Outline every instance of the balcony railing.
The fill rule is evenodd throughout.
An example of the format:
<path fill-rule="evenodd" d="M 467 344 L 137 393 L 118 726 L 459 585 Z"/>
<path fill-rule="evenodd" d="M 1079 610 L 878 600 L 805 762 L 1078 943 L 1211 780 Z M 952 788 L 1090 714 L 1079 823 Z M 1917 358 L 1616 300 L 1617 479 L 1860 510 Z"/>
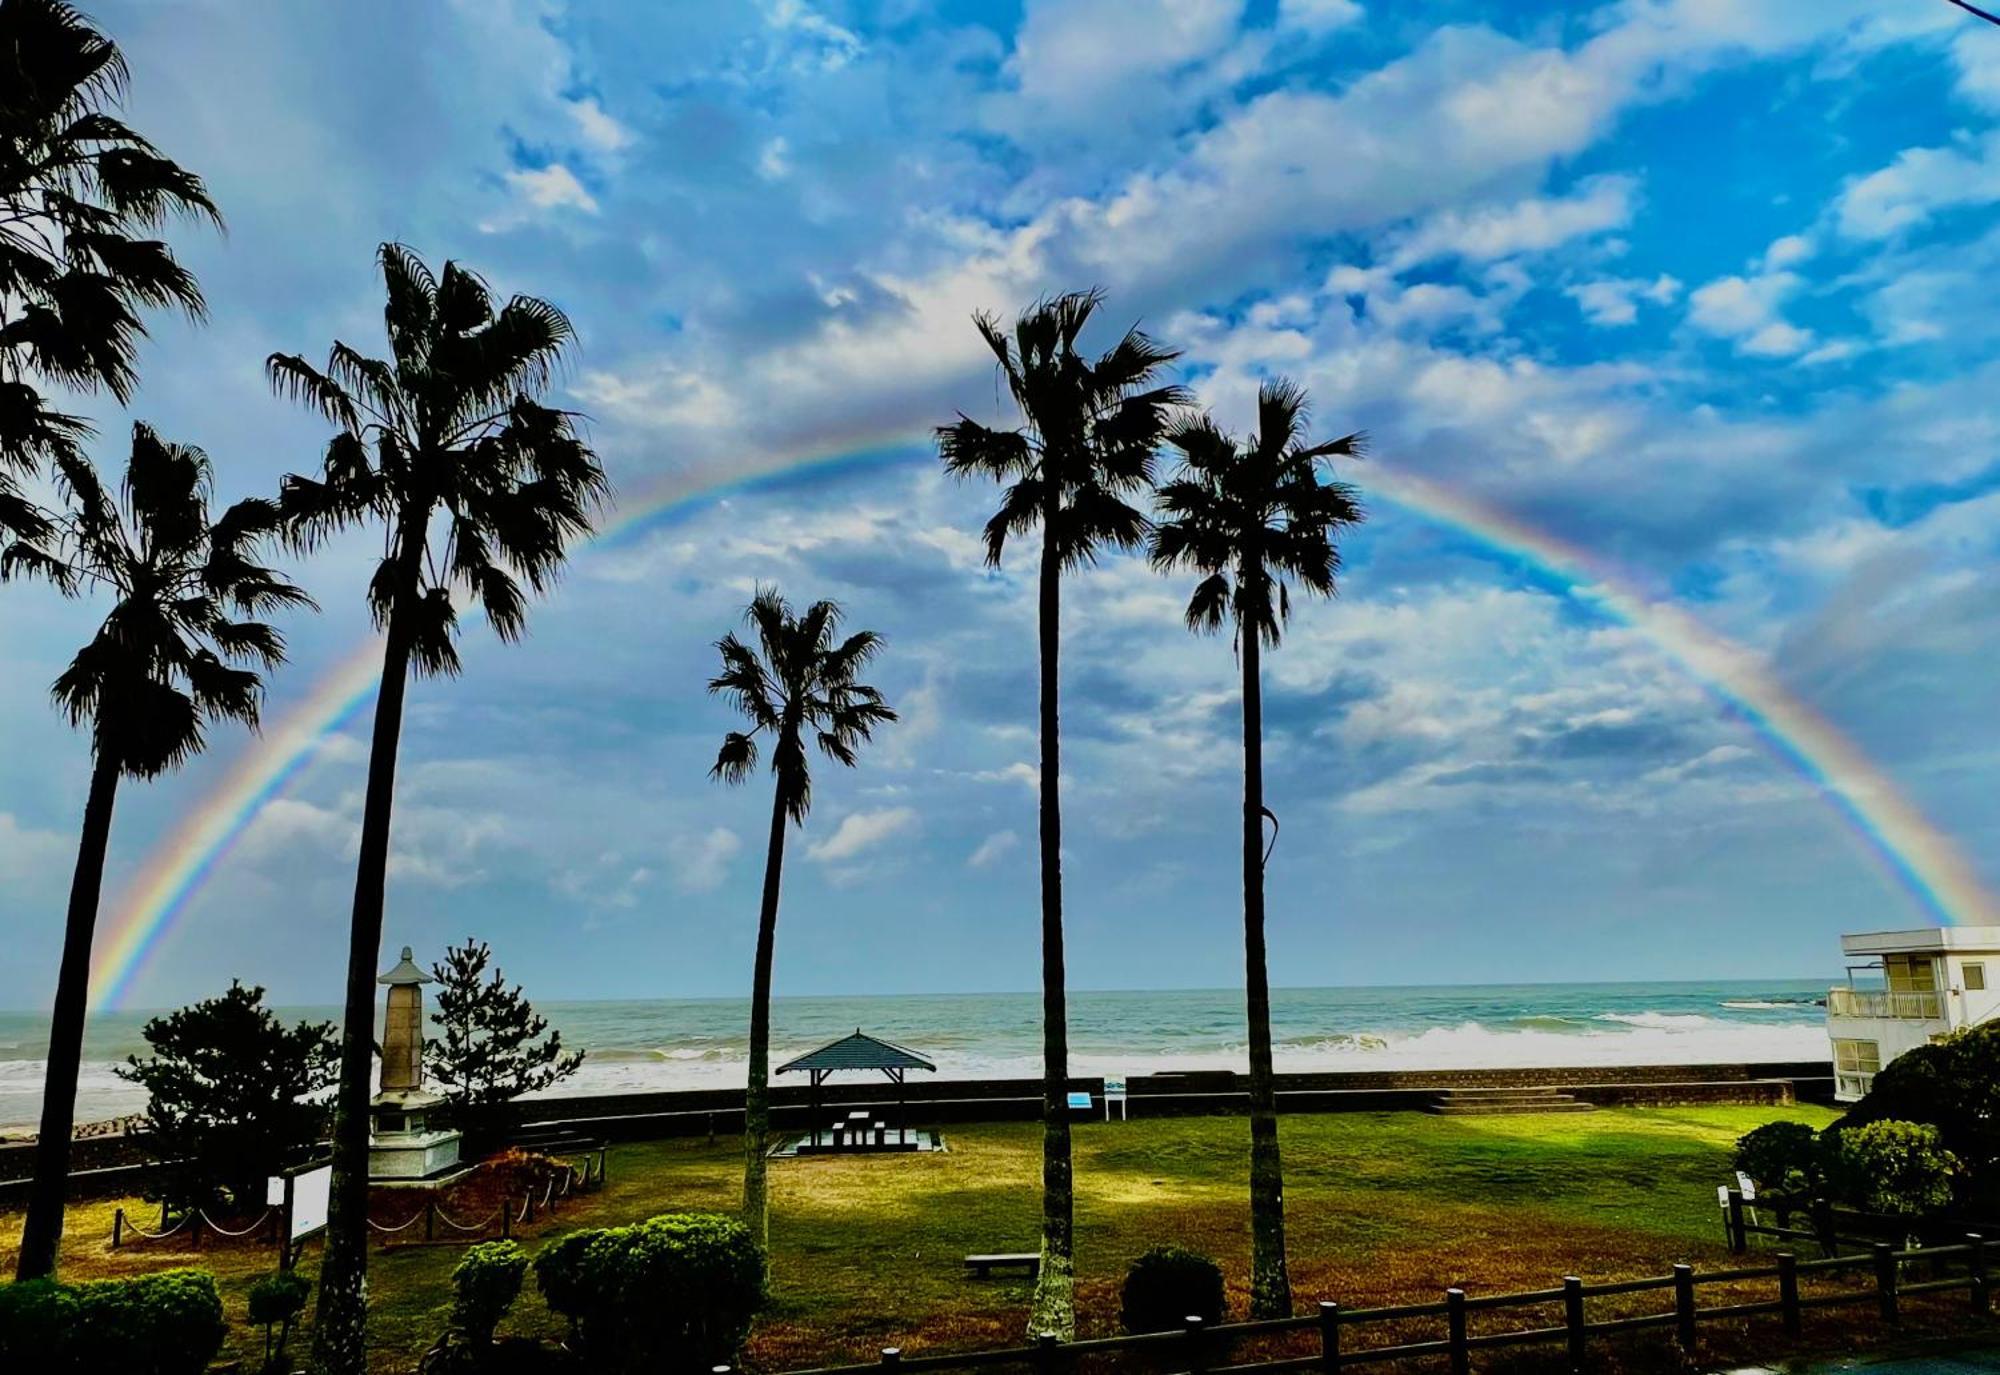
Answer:
<path fill-rule="evenodd" d="M 1837 1017 L 1942 1020 L 1944 1016 L 1942 995 L 1935 991 L 1898 991 L 1864 990 L 1837 987 L 1828 991 L 1828 1015 Z"/>

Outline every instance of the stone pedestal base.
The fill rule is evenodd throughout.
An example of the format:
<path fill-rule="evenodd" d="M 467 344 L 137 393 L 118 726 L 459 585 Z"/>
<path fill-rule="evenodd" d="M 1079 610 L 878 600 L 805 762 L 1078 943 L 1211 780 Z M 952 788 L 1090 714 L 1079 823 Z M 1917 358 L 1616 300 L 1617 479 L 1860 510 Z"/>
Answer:
<path fill-rule="evenodd" d="M 458 1164 L 461 1136 L 456 1131 L 429 1131 L 425 1132 L 381 1133 L 370 1137 L 369 1174 L 371 1179 L 415 1180 L 428 1178 L 451 1169 Z"/>

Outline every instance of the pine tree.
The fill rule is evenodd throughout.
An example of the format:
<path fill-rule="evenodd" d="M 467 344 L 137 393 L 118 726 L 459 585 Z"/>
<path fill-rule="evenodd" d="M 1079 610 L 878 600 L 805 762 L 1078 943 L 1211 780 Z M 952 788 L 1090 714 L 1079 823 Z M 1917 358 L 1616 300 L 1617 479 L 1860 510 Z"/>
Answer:
<path fill-rule="evenodd" d="M 565 1053 L 559 1032 L 551 1030 L 547 1019 L 536 1014 L 519 985 L 509 986 L 497 965 L 487 976 L 492 953 L 489 944 L 469 937 L 463 946 L 449 947 L 444 961 L 431 967 L 437 986 L 432 1020 L 439 1034 L 426 1040 L 425 1057 L 429 1078 L 454 1106 L 495 1105 L 550 1086 L 575 1074 L 585 1057 L 582 1051 Z"/>
<path fill-rule="evenodd" d="M 316 1143 L 327 1125 L 328 1095 L 335 1081 L 335 1041 L 331 1024 L 301 1022 L 287 1029 L 263 1004 L 264 989 L 233 982 L 225 993 L 147 1022 L 142 1034 L 154 1053 L 144 1060 L 132 1056 L 115 1073 L 148 1091 L 146 1147 L 160 1164 L 151 1184 L 153 1192 L 180 1207 L 247 1206 L 263 1201 L 266 1180 Z"/>

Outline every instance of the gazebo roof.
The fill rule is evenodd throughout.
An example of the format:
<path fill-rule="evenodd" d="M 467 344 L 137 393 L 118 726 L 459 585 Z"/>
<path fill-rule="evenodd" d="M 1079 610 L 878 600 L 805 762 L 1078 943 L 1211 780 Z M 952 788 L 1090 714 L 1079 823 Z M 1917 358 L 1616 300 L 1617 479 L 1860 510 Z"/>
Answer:
<path fill-rule="evenodd" d="M 779 1066 L 775 1072 L 780 1074 L 793 1071 L 884 1070 L 917 1069 L 935 1072 L 936 1065 L 907 1049 L 866 1034 L 858 1028 L 852 1035 L 837 1040 Z"/>

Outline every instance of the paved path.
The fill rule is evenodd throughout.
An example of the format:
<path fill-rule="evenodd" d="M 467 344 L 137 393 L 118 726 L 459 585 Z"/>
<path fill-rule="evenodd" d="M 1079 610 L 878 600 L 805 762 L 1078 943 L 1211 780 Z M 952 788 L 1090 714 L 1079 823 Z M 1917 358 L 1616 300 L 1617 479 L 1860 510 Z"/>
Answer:
<path fill-rule="evenodd" d="M 2000 1350 L 1960 1351 L 1932 1355 L 1883 1358 L 1845 1358 L 1804 1367 L 1787 1367 L 1791 1375 L 1877 1375 L 2000 1375 Z M 1730 1373 L 1730 1375 L 1782 1375 L 1779 1371 L 1764 1367 L 1752 1367 Z"/>

